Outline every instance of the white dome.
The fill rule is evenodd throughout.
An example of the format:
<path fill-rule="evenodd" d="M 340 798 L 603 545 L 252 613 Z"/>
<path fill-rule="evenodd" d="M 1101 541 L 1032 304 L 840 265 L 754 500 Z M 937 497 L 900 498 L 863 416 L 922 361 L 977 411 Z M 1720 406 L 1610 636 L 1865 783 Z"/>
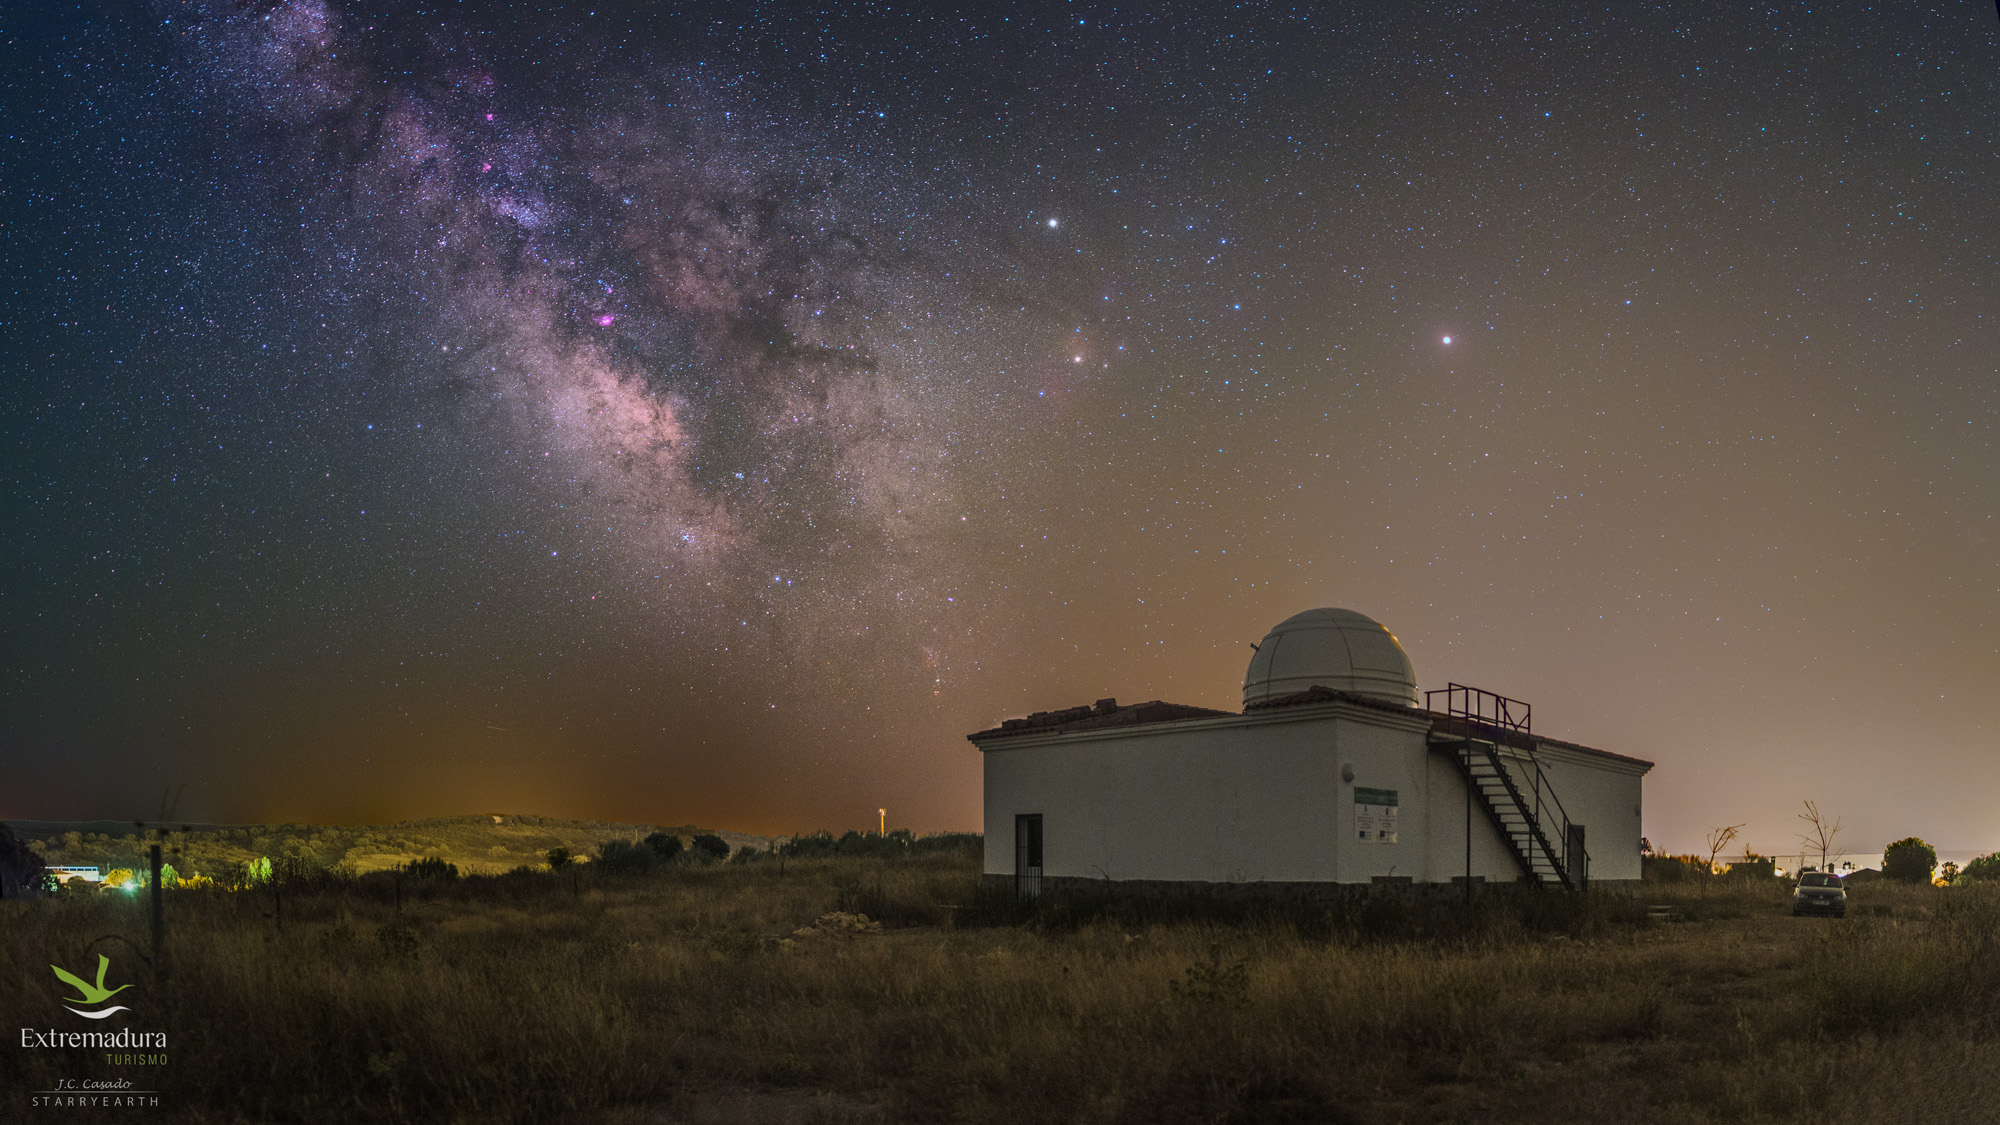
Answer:
<path fill-rule="evenodd" d="M 1317 685 L 1403 706 L 1417 706 L 1418 698 L 1412 666 L 1400 643 L 1385 627 L 1363 614 L 1345 609 L 1325 608 L 1304 611 L 1275 626 L 1259 645 L 1245 675 L 1244 705 L 1300 692 Z"/>

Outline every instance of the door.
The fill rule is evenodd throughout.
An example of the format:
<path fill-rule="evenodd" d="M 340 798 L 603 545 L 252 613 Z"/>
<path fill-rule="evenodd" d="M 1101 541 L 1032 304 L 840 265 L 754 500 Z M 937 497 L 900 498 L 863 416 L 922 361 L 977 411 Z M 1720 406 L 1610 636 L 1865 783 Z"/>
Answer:
<path fill-rule="evenodd" d="M 1585 845 L 1585 826 L 1573 823 L 1568 826 L 1566 867 L 1571 877 L 1572 886 L 1579 891 L 1587 888 L 1589 875 L 1589 858 Z"/>
<path fill-rule="evenodd" d="M 1043 818 L 1041 814 L 1017 814 L 1015 847 L 1016 859 L 1015 883 L 1018 900 L 1027 901 L 1037 899 L 1041 892 L 1043 861 Z"/>

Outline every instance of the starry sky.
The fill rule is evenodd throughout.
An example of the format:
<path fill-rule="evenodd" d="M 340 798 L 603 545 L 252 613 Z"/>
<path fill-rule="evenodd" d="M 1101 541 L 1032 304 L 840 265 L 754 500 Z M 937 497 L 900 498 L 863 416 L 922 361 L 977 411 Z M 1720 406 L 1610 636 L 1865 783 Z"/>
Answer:
<path fill-rule="evenodd" d="M 1365 611 L 1399 635 L 1425 688 L 1465 682 L 1532 702 L 1537 731 L 1650 760 L 1645 830 L 1660 847 L 1692 851 L 1708 827 L 1743 822 L 1750 847 L 1792 851 L 1800 801 L 1817 800 L 1861 851 L 1913 833 L 1944 849 L 2000 850 L 1999 224 L 2000 40 L 1993 5 L 1591 5 L 339 3 L 334 0 L 166 0 L 0 6 L 0 386 L 6 551 L 0 553 L 0 816 L 152 817 L 171 788 L 182 819 L 352 821 L 496 810 L 776 832 L 845 827 L 978 828 L 979 758 L 962 737 L 1006 717 L 1113 696 L 1235 708 L 1251 643 L 1292 612 L 1328 604 Z"/>

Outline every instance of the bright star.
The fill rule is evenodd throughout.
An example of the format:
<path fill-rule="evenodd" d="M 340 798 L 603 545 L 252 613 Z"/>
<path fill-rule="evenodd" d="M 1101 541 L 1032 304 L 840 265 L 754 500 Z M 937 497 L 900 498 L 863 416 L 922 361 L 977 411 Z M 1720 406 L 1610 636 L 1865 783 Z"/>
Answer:
<path fill-rule="evenodd" d="M 1448 345 L 1452 343 L 1452 337 L 1448 335 L 1442 337 L 1442 343 Z"/>
<path fill-rule="evenodd" d="M 1047 225 L 1051 228 L 1056 228 L 1058 225 L 1058 220 L 1055 218 L 1051 218 L 1047 221 Z"/>

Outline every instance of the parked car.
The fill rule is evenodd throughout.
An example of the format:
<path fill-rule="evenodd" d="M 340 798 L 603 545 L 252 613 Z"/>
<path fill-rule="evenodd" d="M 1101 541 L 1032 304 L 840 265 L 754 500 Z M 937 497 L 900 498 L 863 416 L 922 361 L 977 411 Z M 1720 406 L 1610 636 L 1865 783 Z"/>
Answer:
<path fill-rule="evenodd" d="M 1809 913 L 1825 913 L 1844 918 L 1847 904 L 1847 894 L 1841 878 L 1829 872 L 1808 872 L 1801 874 L 1794 890 L 1792 912 L 1794 916 Z"/>

